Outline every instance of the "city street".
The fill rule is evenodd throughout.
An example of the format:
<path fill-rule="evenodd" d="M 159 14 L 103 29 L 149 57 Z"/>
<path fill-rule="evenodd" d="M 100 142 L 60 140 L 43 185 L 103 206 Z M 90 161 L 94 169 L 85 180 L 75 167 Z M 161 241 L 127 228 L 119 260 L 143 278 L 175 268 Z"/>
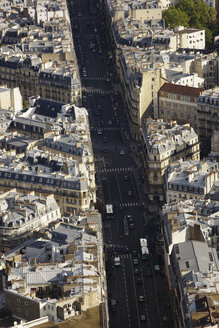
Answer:
<path fill-rule="evenodd" d="M 103 210 L 104 244 L 105 251 L 110 324 L 110 328 L 165 327 L 174 327 L 171 320 L 171 311 L 169 307 L 167 284 L 162 268 L 162 260 L 156 234 L 159 229 L 159 216 L 149 212 L 145 182 L 140 165 L 137 146 L 130 136 L 129 125 L 123 107 L 122 97 L 119 91 L 112 60 L 109 54 L 110 50 L 106 43 L 105 27 L 101 18 L 100 10 L 95 1 L 91 2 L 86 0 L 69 1 L 69 9 L 72 26 L 74 43 L 79 65 L 83 89 L 83 105 L 89 112 L 92 139 L 96 162 L 97 197 L 101 201 L 105 210 L 105 204 L 113 204 L 113 219 L 107 219 Z M 140 238 L 147 238 L 150 254 L 150 260 L 141 260 Z M 115 255 L 120 256 L 120 265 L 115 267 L 114 262 Z"/>

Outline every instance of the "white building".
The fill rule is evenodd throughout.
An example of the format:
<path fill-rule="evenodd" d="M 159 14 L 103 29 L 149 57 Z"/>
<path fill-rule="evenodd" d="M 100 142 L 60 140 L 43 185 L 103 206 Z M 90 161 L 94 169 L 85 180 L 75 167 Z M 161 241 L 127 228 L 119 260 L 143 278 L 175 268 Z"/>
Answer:
<path fill-rule="evenodd" d="M 165 72 L 166 78 L 169 83 L 185 86 L 197 88 L 204 88 L 204 78 L 200 78 L 197 73 L 183 73 L 182 71 L 178 71 L 178 69 L 174 70 L 175 69 L 166 69 Z"/>
<path fill-rule="evenodd" d="M 186 28 L 182 26 L 178 26 L 180 27 L 176 27 L 175 30 L 174 30 L 177 35 L 178 43 L 177 48 L 199 49 L 205 49 L 205 30 L 203 30 L 192 28 Z"/>
<path fill-rule="evenodd" d="M 7 86 L 0 86 L 0 108 L 6 110 L 10 110 L 16 113 L 20 112 L 23 108 L 23 104 L 22 97 L 20 92 L 19 87 L 13 88 L 7 88 Z"/>

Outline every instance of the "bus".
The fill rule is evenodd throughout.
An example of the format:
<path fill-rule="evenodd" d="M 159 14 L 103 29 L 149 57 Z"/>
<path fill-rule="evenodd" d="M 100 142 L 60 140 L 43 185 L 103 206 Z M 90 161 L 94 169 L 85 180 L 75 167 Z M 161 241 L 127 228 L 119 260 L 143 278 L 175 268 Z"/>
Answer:
<path fill-rule="evenodd" d="M 147 239 L 146 238 L 142 239 L 144 238 L 140 239 L 141 252 L 142 260 L 148 260 L 150 257 L 150 255 L 148 247 Z"/>
<path fill-rule="evenodd" d="M 106 218 L 109 219 L 113 219 L 113 205 L 111 204 L 107 204 L 106 207 Z"/>

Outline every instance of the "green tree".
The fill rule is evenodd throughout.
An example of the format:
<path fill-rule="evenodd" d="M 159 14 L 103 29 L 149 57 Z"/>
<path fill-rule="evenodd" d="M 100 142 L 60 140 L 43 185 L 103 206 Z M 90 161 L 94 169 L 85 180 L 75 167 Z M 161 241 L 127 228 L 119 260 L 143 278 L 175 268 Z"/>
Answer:
<path fill-rule="evenodd" d="M 206 47 L 209 48 L 212 46 L 213 35 L 212 34 L 211 30 L 210 30 L 207 28 L 205 28 L 205 35 Z"/>
<path fill-rule="evenodd" d="M 29 107 L 29 103 L 28 100 L 25 99 L 23 102 L 23 109 L 27 109 Z"/>
<path fill-rule="evenodd" d="M 182 0 L 176 4 L 175 8 L 170 6 L 163 14 L 163 18 L 165 19 L 166 26 L 170 26 L 171 29 L 177 26 L 182 25 L 188 27 L 196 28 L 201 29 L 205 29 L 206 33 L 206 44 L 209 46 L 212 42 L 213 36 L 217 35 L 219 30 L 218 23 L 216 19 L 216 15 L 217 13 L 215 9 L 210 7 L 205 3 L 201 0 Z"/>
<path fill-rule="evenodd" d="M 168 27 L 173 28 L 180 25 L 185 26 L 189 26 L 189 19 L 188 15 L 184 12 L 180 10 L 173 7 L 169 7 L 169 9 L 164 12 L 163 15 L 164 21 L 165 19 L 166 27 Z"/>

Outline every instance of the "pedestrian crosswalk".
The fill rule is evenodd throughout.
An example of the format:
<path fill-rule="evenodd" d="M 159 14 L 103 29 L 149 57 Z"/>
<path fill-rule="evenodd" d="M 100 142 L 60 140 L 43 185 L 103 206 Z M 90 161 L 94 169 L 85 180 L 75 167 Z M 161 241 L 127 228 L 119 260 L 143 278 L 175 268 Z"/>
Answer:
<path fill-rule="evenodd" d="M 123 207 L 121 208 L 130 207 L 136 207 L 145 206 L 145 203 L 143 202 L 130 202 L 128 203 L 123 203 L 119 204 L 120 208 Z"/>
<path fill-rule="evenodd" d="M 122 259 L 131 259 L 132 258 L 131 254 L 121 254 L 120 257 Z"/>
<path fill-rule="evenodd" d="M 98 173 L 109 173 L 118 172 L 116 173 L 123 172 L 131 171 L 135 168 L 131 167 L 125 167 L 127 168 L 121 167 L 123 168 L 106 168 L 98 170 Z"/>
<path fill-rule="evenodd" d="M 115 131 L 122 130 L 118 127 L 102 127 L 100 128 L 94 128 L 91 130 L 96 131 Z"/>
<path fill-rule="evenodd" d="M 81 77 L 81 80 L 98 81 L 108 81 L 109 79 L 110 78 L 102 77 L 92 77 L 86 76 L 88 77 Z"/>
<path fill-rule="evenodd" d="M 82 90 L 83 91 L 87 93 L 85 94 L 95 94 L 106 95 L 110 95 L 114 94 L 114 91 L 113 90 L 109 90 L 95 89 L 90 90 L 83 87 Z"/>

